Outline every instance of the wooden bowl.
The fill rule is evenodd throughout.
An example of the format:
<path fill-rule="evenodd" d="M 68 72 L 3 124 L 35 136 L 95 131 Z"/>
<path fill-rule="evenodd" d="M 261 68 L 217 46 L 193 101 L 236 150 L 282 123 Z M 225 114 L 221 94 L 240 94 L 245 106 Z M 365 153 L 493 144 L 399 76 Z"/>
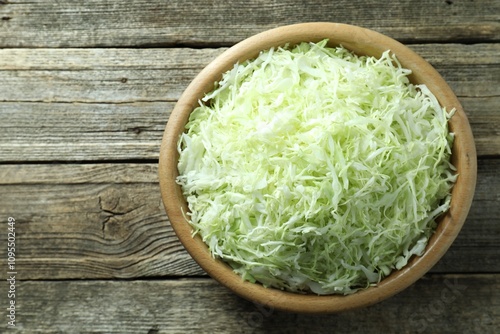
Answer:
<path fill-rule="evenodd" d="M 172 112 L 165 130 L 160 152 L 159 169 L 159 176 L 162 199 L 171 224 L 181 242 L 197 263 L 213 278 L 240 296 L 270 308 L 296 312 L 325 313 L 342 311 L 367 306 L 383 300 L 405 289 L 421 277 L 443 256 L 454 240 L 464 223 L 473 199 L 477 171 L 474 139 L 466 116 L 458 100 L 448 85 L 433 67 L 409 48 L 390 38 L 374 31 L 350 25 L 330 23 L 303 23 L 269 30 L 253 36 L 231 47 L 205 67 L 183 93 Z M 232 68 L 235 63 L 256 57 L 260 51 L 288 43 L 292 45 L 302 42 L 317 42 L 324 39 L 329 39 L 329 46 L 341 45 L 359 55 L 380 56 L 384 51 L 389 49 L 397 56 L 403 67 L 411 69 L 413 73 L 409 79 L 415 84 L 426 84 L 437 98 L 441 105 L 449 110 L 455 108 L 456 112 L 450 121 L 450 130 L 456 134 L 452 152 L 452 163 L 457 167 L 459 176 L 453 188 L 451 206 L 448 212 L 441 216 L 436 230 L 429 242 L 424 255 L 420 257 L 414 256 L 404 268 L 393 272 L 376 286 L 348 295 L 334 295 L 320 296 L 312 294 L 298 294 L 265 287 L 259 284 L 244 281 L 225 263 L 212 257 L 206 245 L 199 236 L 192 237 L 193 230 L 182 214 L 188 211 L 180 186 L 174 181 L 178 175 L 177 164 L 178 159 L 177 142 L 190 114 L 204 94 L 212 90 L 215 82 L 222 78 L 222 74 Z"/>

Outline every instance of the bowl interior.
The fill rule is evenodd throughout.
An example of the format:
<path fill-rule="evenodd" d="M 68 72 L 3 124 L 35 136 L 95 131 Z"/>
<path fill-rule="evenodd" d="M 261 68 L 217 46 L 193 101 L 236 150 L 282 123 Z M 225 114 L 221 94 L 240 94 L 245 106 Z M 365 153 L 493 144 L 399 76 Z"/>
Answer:
<path fill-rule="evenodd" d="M 325 313 L 357 308 L 373 304 L 391 296 L 406 288 L 426 273 L 445 253 L 461 229 L 469 210 L 472 201 L 476 179 L 476 155 L 474 141 L 468 120 L 458 100 L 448 85 L 434 68 L 409 48 L 390 38 L 374 31 L 350 25 L 331 23 L 305 23 L 273 29 L 253 36 L 237 44 L 223 53 L 202 70 L 183 93 L 172 112 L 165 130 L 160 151 L 159 176 L 162 199 L 171 224 L 183 245 L 199 265 L 212 277 L 242 297 L 269 307 L 296 312 Z M 425 254 L 420 257 L 413 257 L 405 267 L 392 273 L 376 286 L 345 296 L 334 295 L 320 296 L 310 294 L 306 295 L 286 292 L 243 281 L 227 264 L 211 256 L 207 247 L 198 236 L 192 237 L 192 229 L 183 216 L 188 209 L 180 187 L 175 181 L 178 175 L 177 166 L 178 155 L 177 148 L 177 141 L 187 122 L 190 114 L 204 94 L 212 90 L 215 82 L 222 78 L 222 74 L 232 68 L 235 63 L 256 57 L 260 51 L 276 46 L 292 45 L 302 42 L 317 42 L 325 39 L 329 40 L 329 46 L 341 45 L 357 54 L 379 57 L 385 50 L 390 50 L 397 56 L 403 67 L 412 70 L 411 81 L 415 84 L 425 84 L 434 94 L 442 106 L 448 110 L 457 109 L 450 121 L 450 130 L 456 134 L 452 150 L 452 162 L 457 167 L 458 179 L 452 191 L 452 198 L 450 210 L 440 217 L 437 229 L 429 241 Z"/>

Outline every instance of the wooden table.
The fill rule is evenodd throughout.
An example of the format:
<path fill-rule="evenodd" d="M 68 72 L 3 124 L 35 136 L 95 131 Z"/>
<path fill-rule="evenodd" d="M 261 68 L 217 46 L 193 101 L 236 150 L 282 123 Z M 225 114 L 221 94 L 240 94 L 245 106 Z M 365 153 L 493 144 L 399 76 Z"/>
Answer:
<path fill-rule="evenodd" d="M 495 333 L 500 325 L 500 0 L 340 1 L 211 1 L 105 0 L 69 1 L 37 0 L 33 1 L 1 0 L 0 5 L 0 281 L 0 333 L 179 333 L 194 332 L 217 333 L 302 333 L 306 332 L 379 333 Z M 162 132 L 177 98 L 197 73 L 226 48 L 251 35 L 276 26 L 309 21 L 328 21 L 355 24 L 382 32 L 409 45 L 436 67 L 455 91 L 467 112 L 476 140 L 479 170 L 476 196 L 464 228 L 449 252 L 427 275 L 405 291 L 372 307 L 339 314 L 315 316 L 280 312 L 242 300 L 208 277 L 187 254 L 171 229 L 160 199 L 156 169 Z M 15 229 L 15 262 L 9 260 L 7 248 L 9 220 Z M 15 301 L 15 328 L 8 329 L 10 301 Z M 15 283 L 6 280 L 15 275 Z M 16 297 L 8 295 L 14 288 Z"/>

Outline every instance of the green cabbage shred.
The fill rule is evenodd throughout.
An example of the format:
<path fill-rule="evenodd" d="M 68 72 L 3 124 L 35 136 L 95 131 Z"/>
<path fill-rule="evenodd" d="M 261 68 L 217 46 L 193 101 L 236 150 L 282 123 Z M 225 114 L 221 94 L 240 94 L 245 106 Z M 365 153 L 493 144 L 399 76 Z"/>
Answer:
<path fill-rule="evenodd" d="M 412 85 L 407 76 L 412 72 L 402 67 L 394 55 L 388 50 L 379 58 L 356 55 L 342 47 L 328 47 L 326 40 L 317 43 L 302 43 L 292 47 L 285 46 L 261 52 L 256 59 L 237 64 L 224 75 L 213 91 L 207 94 L 193 112 L 179 141 L 178 181 L 190 207 L 185 217 L 208 246 L 213 256 L 224 260 L 245 280 L 293 292 L 323 294 L 348 294 L 376 284 L 394 270 L 403 268 L 413 255 L 421 256 L 436 225 L 436 218 L 449 208 L 451 188 L 456 178 L 455 168 L 450 162 L 453 134 L 448 131 L 448 120 L 454 112 L 445 110 L 425 85 Z"/>

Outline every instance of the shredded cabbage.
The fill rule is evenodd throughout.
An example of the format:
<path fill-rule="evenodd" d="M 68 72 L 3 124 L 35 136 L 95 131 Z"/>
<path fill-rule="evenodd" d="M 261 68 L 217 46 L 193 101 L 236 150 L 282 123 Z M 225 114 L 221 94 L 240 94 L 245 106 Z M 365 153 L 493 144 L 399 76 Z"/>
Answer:
<path fill-rule="evenodd" d="M 245 280 L 288 291 L 322 294 L 349 294 L 377 283 L 393 270 L 402 268 L 413 255 L 422 255 L 436 224 L 434 219 L 449 208 L 451 187 L 456 178 L 455 170 L 449 161 L 453 136 L 446 125 L 453 112 L 446 112 L 426 86 L 410 84 L 408 77 L 410 70 L 404 68 L 388 50 L 379 58 L 355 55 L 342 47 L 330 48 L 325 40 L 318 43 L 302 43 L 293 47 L 274 48 L 260 53 L 257 58 L 234 66 L 191 114 L 186 130 L 179 139 L 178 183 L 182 186 L 190 210 L 185 217 L 208 246 L 213 256 L 223 259 Z"/>

